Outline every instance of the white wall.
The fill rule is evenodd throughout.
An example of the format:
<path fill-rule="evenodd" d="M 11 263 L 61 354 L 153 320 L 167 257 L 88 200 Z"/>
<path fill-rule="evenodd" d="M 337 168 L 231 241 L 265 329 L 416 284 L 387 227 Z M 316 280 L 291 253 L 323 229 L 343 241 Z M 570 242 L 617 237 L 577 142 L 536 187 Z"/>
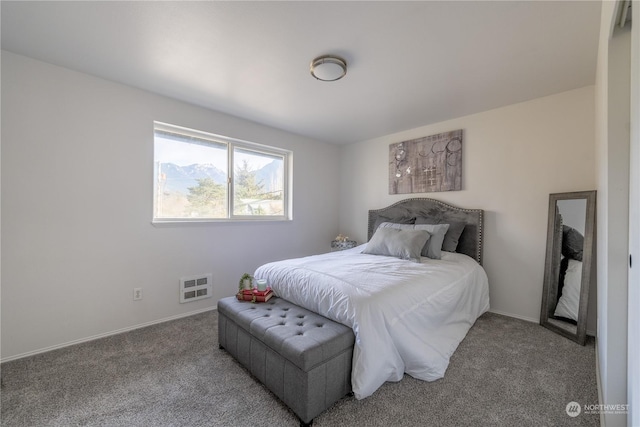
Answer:
<path fill-rule="evenodd" d="M 2 360 L 214 306 L 219 298 L 234 295 L 240 275 L 268 261 L 327 251 L 338 230 L 337 202 L 338 148 L 292 134 L 2 51 L 2 287 Z M 153 227 L 152 222 L 153 124 L 156 120 L 292 150 L 294 162 L 293 222 L 268 223 L 220 223 L 204 225 Z M 214 297 L 182 305 L 178 301 L 178 279 L 183 276 L 213 272 Z M 132 288 L 143 287 L 144 300 L 132 301 Z"/>
<path fill-rule="evenodd" d="M 602 1 L 600 38 L 596 79 L 596 134 L 598 207 L 597 211 L 598 255 L 597 267 L 598 283 L 598 337 L 597 346 L 601 391 L 603 404 L 627 404 L 627 271 L 628 249 L 629 132 L 630 50 L 630 34 L 628 30 L 623 30 L 612 37 L 613 23 L 616 12 L 616 2 Z M 605 414 L 604 419 L 607 426 L 626 426 L 626 414 Z"/>
<path fill-rule="evenodd" d="M 594 156 L 594 86 L 580 89 L 423 127 L 343 147 L 341 153 L 340 230 L 361 242 L 366 241 L 367 210 L 383 207 L 407 197 L 431 197 L 457 206 L 485 209 L 484 265 L 489 277 L 491 306 L 493 311 L 538 322 L 542 293 L 549 193 L 589 190 L 595 189 Z M 463 164 L 463 190 L 457 192 L 399 195 L 388 195 L 388 144 L 457 129 L 464 129 Z M 595 313 L 591 313 L 590 330 L 595 330 Z"/>

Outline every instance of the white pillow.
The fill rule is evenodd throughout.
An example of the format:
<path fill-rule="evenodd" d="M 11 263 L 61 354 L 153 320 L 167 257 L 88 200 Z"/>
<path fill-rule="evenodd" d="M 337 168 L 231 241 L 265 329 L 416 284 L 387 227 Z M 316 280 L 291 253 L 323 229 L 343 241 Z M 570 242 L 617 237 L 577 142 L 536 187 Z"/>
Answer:
<path fill-rule="evenodd" d="M 577 322 L 579 309 L 581 285 L 582 263 L 573 259 L 569 259 L 564 281 L 564 285 L 562 289 L 562 293 L 557 305 L 554 315 L 574 320 Z"/>
<path fill-rule="evenodd" d="M 422 255 L 433 259 L 441 259 L 441 252 L 446 232 L 449 228 L 449 224 L 437 224 L 433 225 L 429 224 L 403 224 L 384 222 L 378 228 L 392 228 L 404 230 L 425 230 L 432 236 L 425 245 L 421 252 Z"/>
<path fill-rule="evenodd" d="M 416 262 L 420 262 L 421 251 L 431 236 L 430 233 L 424 230 L 405 230 L 394 228 L 388 228 L 380 227 L 374 234 L 362 253 L 367 254 L 389 256 Z"/>

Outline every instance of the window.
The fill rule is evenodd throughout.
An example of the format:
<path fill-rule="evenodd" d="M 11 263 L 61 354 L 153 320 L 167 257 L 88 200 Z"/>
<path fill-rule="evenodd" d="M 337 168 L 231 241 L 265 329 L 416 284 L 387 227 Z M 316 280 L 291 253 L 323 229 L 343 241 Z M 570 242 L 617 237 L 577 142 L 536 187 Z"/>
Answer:
<path fill-rule="evenodd" d="M 290 198 L 288 187 L 291 153 L 283 150 L 156 122 L 154 126 L 154 222 L 237 220 L 277 220 L 290 219 Z"/>

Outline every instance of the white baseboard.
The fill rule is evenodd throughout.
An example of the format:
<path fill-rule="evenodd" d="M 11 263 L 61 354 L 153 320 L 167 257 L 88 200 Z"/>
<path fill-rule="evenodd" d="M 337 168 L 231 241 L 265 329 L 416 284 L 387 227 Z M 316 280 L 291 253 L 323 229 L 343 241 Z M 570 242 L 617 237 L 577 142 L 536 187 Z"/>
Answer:
<path fill-rule="evenodd" d="M 156 320 L 116 330 L 88 337 L 67 342 L 60 344 L 39 349 L 0 359 L 0 363 L 3 363 L 27 357 L 78 344 L 127 332 L 165 322 L 187 317 L 209 311 L 216 310 L 217 306 L 213 306 L 207 308 L 193 311 Z"/>
<path fill-rule="evenodd" d="M 539 323 L 539 319 L 528 318 L 528 317 L 513 314 L 490 309 L 489 312 L 519 319 L 534 323 Z M 595 337 L 596 335 L 595 331 L 589 330 L 587 330 L 586 333 L 589 336 L 591 336 Z"/>
<path fill-rule="evenodd" d="M 539 323 L 539 319 L 536 319 L 523 316 L 505 312 L 500 311 L 496 310 L 490 309 L 489 312 L 514 318 L 534 323 Z"/>

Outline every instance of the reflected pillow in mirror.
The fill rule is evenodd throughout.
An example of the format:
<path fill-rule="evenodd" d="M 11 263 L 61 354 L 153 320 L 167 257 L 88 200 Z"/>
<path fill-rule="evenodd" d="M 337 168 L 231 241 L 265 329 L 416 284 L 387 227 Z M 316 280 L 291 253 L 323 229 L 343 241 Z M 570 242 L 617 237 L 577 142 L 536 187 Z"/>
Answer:
<path fill-rule="evenodd" d="M 366 246 L 362 253 L 367 254 L 389 256 L 416 262 L 420 262 L 421 253 L 422 249 L 431 237 L 430 233 L 424 230 L 406 230 L 394 228 L 388 228 L 380 227 L 374 234 Z"/>
<path fill-rule="evenodd" d="M 554 315 L 558 317 L 562 317 L 573 320 L 577 322 L 578 316 L 580 298 L 582 266 L 582 262 L 573 259 L 569 259 L 567 268 L 564 279 L 564 285 L 562 288 L 562 293 L 558 302 Z"/>
<path fill-rule="evenodd" d="M 571 227 L 564 225 L 563 226 L 562 255 L 568 258 L 578 261 L 582 261 L 583 255 L 584 236 L 578 231 Z"/>

